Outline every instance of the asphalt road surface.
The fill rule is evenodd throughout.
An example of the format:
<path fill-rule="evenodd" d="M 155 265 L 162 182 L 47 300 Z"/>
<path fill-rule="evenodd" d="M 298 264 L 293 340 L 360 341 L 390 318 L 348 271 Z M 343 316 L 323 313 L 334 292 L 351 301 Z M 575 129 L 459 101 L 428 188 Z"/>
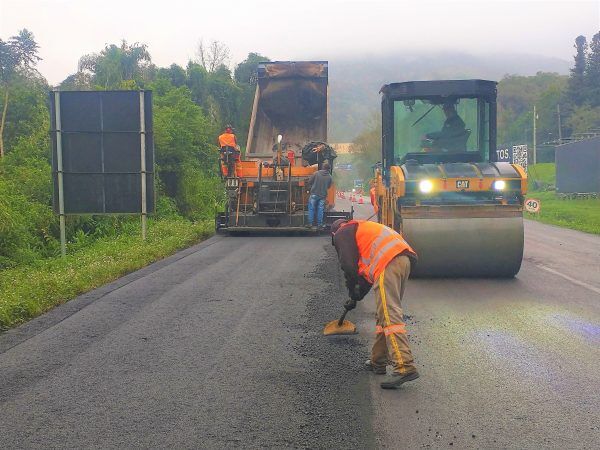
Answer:
<path fill-rule="evenodd" d="M 216 237 L 74 300 L 25 325 L 0 336 L 0 448 L 442 448 L 597 448 L 600 437 L 600 237 L 527 222 L 525 261 L 515 280 L 410 280 L 405 299 L 406 320 L 421 378 L 396 391 L 382 391 L 377 384 L 381 378 L 362 369 L 374 334 L 372 294 L 348 317 L 358 324 L 359 335 L 327 338 L 321 335 L 323 324 L 340 316 L 346 296 L 329 237 L 288 236 Z M 357 204 L 358 215 L 370 216 L 370 206 Z"/>

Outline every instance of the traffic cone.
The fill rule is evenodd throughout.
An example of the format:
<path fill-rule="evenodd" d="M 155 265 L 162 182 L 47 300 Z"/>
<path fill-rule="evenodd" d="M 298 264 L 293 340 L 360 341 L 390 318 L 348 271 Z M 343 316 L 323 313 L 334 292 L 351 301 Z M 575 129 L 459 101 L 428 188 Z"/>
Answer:
<path fill-rule="evenodd" d="M 361 196 L 360 195 L 358 203 L 360 204 L 364 204 L 363 197 Z"/>

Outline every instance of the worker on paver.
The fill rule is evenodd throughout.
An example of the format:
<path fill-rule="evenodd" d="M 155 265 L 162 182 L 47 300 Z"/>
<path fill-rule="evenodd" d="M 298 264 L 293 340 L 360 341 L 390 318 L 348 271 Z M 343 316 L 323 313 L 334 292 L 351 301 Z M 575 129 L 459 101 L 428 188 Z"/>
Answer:
<path fill-rule="evenodd" d="M 333 182 L 330 170 L 330 165 L 328 161 L 326 161 L 322 164 L 321 169 L 312 174 L 307 182 L 307 186 L 310 190 L 310 194 L 308 206 L 308 222 L 305 226 L 313 229 L 314 225 L 315 213 L 316 215 L 318 228 L 323 228 L 325 202 L 328 190 Z"/>
<path fill-rule="evenodd" d="M 376 222 L 338 219 L 331 226 L 332 238 L 345 278 L 350 297 L 344 306 L 348 310 L 355 309 L 357 301 L 362 300 L 374 284 L 376 300 L 376 338 L 372 349 L 371 358 L 366 363 L 367 368 L 377 374 L 385 374 L 388 363 L 393 366 L 393 372 L 380 384 L 383 389 L 395 389 L 405 382 L 417 379 L 419 375 L 415 366 L 406 333 L 401 302 L 412 264 L 416 262 L 417 255 L 407 242 L 394 230 Z"/>
<path fill-rule="evenodd" d="M 235 166 L 235 173 L 237 176 L 241 176 L 240 152 L 236 137 L 233 131 L 233 127 L 228 124 L 225 128 L 223 133 L 218 136 L 218 144 L 220 148 L 221 159 L 227 168 L 227 176 L 233 176 Z"/>

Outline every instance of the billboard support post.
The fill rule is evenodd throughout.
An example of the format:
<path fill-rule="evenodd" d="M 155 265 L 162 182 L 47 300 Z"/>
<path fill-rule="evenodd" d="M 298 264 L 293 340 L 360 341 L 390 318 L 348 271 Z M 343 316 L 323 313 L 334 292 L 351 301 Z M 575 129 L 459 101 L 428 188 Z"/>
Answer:
<path fill-rule="evenodd" d="M 139 94 L 140 118 L 140 141 L 141 145 L 140 152 L 141 162 L 140 160 L 141 186 L 141 217 L 142 239 L 146 241 L 147 219 L 147 201 L 146 178 L 146 147 L 145 124 L 145 112 L 144 91 L 140 91 Z"/>
<path fill-rule="evenodd" d="M 57 173 L 58 195 L 60 238 L 61 256 L 66 257 L 66 227 L 65 218 L 64 197 L 63 174 L 62 134 L 61 125 L 60 96 L 60 91 L 54 91 L 55 101 L 55 111 L 56 133 L 56 153 Z"/>

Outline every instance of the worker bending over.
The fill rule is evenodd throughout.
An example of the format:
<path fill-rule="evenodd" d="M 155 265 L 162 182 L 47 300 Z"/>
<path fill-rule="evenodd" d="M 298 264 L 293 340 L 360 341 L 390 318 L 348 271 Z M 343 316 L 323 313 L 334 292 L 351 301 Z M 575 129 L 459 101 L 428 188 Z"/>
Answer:
<path fill-rule="evenodd" d="M 341 267 L 344 273 L 350 298 L 344 306 L 348 310 L 355 309 L 357 301 L 361 301 L 374 285 L 376 300 L 376 338 L 372 350 L 371 359 L 366 362 L 367 368 L 377 374 L 386 374 L 386 366 L 390 363 L 393 367 L 392 375 L 386 377 L 380 386 L 385 389 L 395 389 L 405 382 L 417 379 L 419 375 L 415 366 L 406 333 L 401 302 L 410 272 L 411 264 L 416 262 L 418 256 L 402 236 L 389 227 L 372 221 L 338 219 L 331 225 L 332 243 L 336 249 Z"/>
<path fill-rule="evenodd" d="M 234 133 L 231 125 L 226 125 L 223 133 L 218 138 L 218 144 L 220 148 L 221 159 L 227 168 L 227 176 L 232 177 L 234 174 L 234 166 L 235 168 L 235 176 L 241 176 L 240 152 L 236 137 Z"/>

